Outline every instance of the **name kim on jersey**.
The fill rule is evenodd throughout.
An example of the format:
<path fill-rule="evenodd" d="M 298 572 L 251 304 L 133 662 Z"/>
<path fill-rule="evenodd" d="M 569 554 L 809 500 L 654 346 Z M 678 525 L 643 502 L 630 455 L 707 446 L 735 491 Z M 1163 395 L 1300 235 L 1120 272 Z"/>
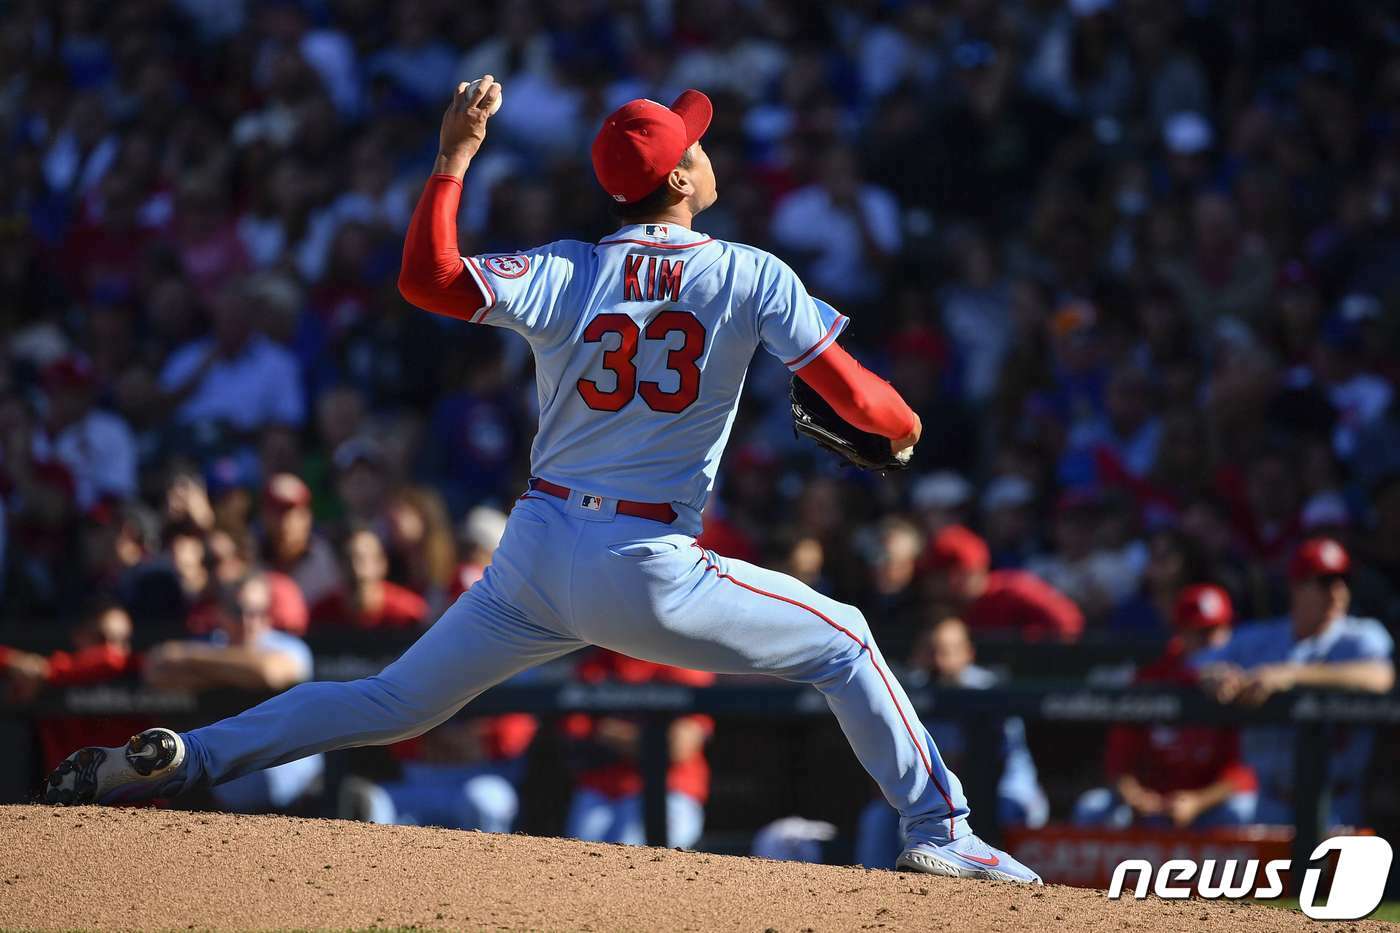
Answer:
<path fill-rule="evenodd" d="M 624 259 L 623 300 L 636 301 L 650 301 L 679 300 L 684 266 L 684 260 L 660 259 L 633 253 Z"/>

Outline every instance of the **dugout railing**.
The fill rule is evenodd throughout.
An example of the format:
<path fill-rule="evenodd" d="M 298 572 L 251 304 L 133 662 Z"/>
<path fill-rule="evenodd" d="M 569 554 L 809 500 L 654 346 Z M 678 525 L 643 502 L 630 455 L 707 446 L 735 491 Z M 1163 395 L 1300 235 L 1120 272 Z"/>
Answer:
<path fill-rule="evenodd" d="M 990 689 L 911 688 L 908 696 L 922 718 L 964 723 L 968 749 L 960 773 L 981 834 L 995 841 L 999 836 L 993 795 L 1000 776 L 999 721 L 1015 715 L 1026 721 L 1083 725 L 1143 724 L 1292 725 L 1295 772 L 1295 864 L 1304 864 L 1327 828 L 1327 730 L 1334 725 L 1392 727 L 1400 723 L 1400 692 L 1381 695 L 1322 691 L 1297 691 L 1273 697 L 1260 707 L 1222 706 L 1192 688 L 1097 687 L 1072 684 L 1020 684 Z M 585 684 L 568 682 L 499 686 L 473 701 L 460 716 L 522 711 L 549 717 L 571 712 L 629 714 L 643 722 L 641 765 L 645 782 L 644 808 L 648 843 L 664 846 L 666 837 L 667 728 L 676 717 L 693 713 L 786 721 L 830 716 L 823 697 L 813 689 L 779 683 L 698 688 L 667 684 Z M 35 758 L 34 724 L 43 717 L 152 716 L 179 726 L 194 726 L 245 709 L 256 699 L 245 692 L 193 693 L 158 691 L 134 682 L 113 682 L 100 685 L 46 690 L 31 703 L 0 706 L 0 722 L 6 754 L 0 760 L 0 799 L 15 802 L 33 798 L 40 764 Z M 317 675 L 329 679 L 358 673 L 345 658 L 323 664 Z M 328 773 L 337 777 L 341 770 L 328 766 Z"/>

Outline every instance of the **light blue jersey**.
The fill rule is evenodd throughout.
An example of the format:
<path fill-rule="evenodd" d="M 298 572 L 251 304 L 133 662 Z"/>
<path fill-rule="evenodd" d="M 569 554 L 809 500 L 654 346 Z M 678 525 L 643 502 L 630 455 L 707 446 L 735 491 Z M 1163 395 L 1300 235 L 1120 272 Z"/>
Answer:
<path fill-rule="evenodd" d="M 858 757 L 898 814 L 903 835 L 921 858 L 945 858 L 943 873 L 1008 878 L 1034 875 L 970 835 L 966 797 L 881 655 L 862 613 L 780 573 L 717 554 L 697 541 L 700 510 L 712 485 L 752 355 L 760 344 L 796 372 L 836 341 L 847 320 L 830 306 L 811 298 L 788 266 L 761 250 L 715 240 L 674 225 L 631 225 L 598 244 L 563 241 L 522 253 L 463 258 L 486 301 L 474 321 L 511 328 L 529 340 L 537 362 L 540 423 L 531 458 L 536 477 L 571 489 L 569 496 L 521 495 L 486 572 L 402 657 L 379 675 L 347 683 L 303 684 L 237 717 L 184 734 L 189 751 L 185 782 L 217 785 L 261 768 L 331 748 L 396 741 L 441 723 L 482 691 L 521 671 L 591 644 L 663 664 L 738 675 L 763 674 L 813 686 L 823 694 Z M 620 512 L 618 499 L 672 504 L 676 522 Z M 699 826 L 694 813 L 675 817 L 674 830 Z M 953 854 L 929 855 L 943 845 Z"/>
<path fill-rule="evenodd" d="M 1233 631 L 1230 641 L 1220 647 L 1199 652 L 1190 659 L 1197 668 L 1216 663 L 1232 663 L 1247 671 L 1264 665 L 1288 662 L 1300 664 L 1336 664 L 1368 660 L 1387 660 L 1393 657 L 1393 640 L 1378 620 L 1348 616 L 1331 621 L 1323 630 L 1307 638 L 1296 639 L 1289 617 L 1242 625 Z M 1243 730 L 1242 747 L 1245 759 L 1255 770 L 1260 783 L 1257 821 L 1282 823 L 1291 821 L 1294 744 L 1290 727 L 1264 726 Z M 1374 729 L 1331 725 L 1328 730 L 1329 747 L 1319 752 L 1328 756 L 1333 825 L 1362 825 L 1362 784 L 1374 743 Z"/>
<path fill-rule="evenodd" d="M 695 521 L 709 492 L 734 419 L 748 366 L 759 344 L 796 372 L 836 341 L 848 320 L 829 305 L 810 297 L 796 274 L 778 258 L 754 247 L 726 242 L 669 224 L 628 225 L 597 244 L 565 240 L 520 253 L 463 258 L 487 303 L 472 320 L 512 329 L 528 340 L 535 354 L 540 421 L 531 456 L 534 476 L 602 496 L 683 506 Z"/>

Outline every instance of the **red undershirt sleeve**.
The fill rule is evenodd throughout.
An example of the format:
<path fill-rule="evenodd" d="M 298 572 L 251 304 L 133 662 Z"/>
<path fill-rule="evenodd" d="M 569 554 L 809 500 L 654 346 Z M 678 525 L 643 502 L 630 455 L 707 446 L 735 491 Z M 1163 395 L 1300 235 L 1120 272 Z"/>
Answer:
<path fill-rule="evenodd" d="M 904 438 L 914 430 L 915 414 L 892 386 L 863 367 L 838 344 L 834 342 L 797 372 L 798 376 L 818 393 L 844 419 L 857 428 L 892 439 Z"/>
<path fill-rule="evenodd" d="M 465 262 L 459 251 L 457 236 L 457 216 L 462 189 L 461 181 L 452 175 L 434 174 L 429 179 L 415 209 L 406 234 L 399 284 L 399 291 L 408 302 L 427 311 L 468 321 L 483 307 L 485 298 L 465 268 Z"/>

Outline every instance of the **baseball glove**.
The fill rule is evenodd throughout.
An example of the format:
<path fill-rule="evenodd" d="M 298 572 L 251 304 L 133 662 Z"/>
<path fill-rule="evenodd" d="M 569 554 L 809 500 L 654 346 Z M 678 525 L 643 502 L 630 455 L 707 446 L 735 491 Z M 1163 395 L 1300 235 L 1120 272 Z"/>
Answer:
<path fill-rule="evenodd" d="M 795 375 L 790 383 L 790 396 L 795 434 L 807 437 L 861 469 L 880 471 L 906 469 L 913 449 L 907 449 L 898 456 L 894 455 L 888 438 L 858 429 L 841 418 L 818 393 Z"/>

